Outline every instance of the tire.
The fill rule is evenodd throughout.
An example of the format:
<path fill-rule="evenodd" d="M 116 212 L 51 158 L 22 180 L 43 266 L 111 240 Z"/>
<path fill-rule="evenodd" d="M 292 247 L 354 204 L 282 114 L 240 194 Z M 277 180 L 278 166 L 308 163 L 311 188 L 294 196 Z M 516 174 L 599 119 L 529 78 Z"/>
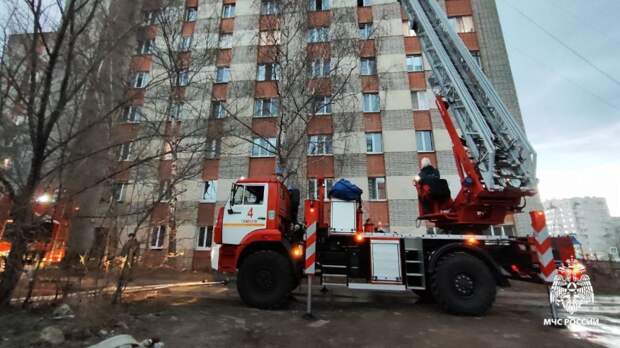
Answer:
<path fill-rule="evenodd" d="M 496 294 L 496 283 L 494 277 L 485 263 L 479 259 L 469 254 L 459 252 L 446 255 L 439 260 L 436 268 L 431 278 L 431 287 L 433 295 L 443 310 L 453 314 L 462 315 L 478 316 L 486 313 L 492 306 L 495 300 Z"/>
<path fill-rule="evenodd" d="M 250 255 L 245 258 L 239 270 L 237 280 L 237 290 L 243 302 L 250 306 L 262 309 L 274 309 L 281 308 L 286 304 L 289 295 L 293 288 L 294 282 L 294 277 L 291 264 L 287 257 L 275 251 L 269 250 L 261 250 Z"/>

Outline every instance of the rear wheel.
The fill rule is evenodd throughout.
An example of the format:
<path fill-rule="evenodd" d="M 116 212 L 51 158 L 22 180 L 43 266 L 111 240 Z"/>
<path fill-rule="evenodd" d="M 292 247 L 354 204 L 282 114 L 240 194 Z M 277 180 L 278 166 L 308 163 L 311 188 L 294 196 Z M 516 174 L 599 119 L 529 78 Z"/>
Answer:
<path fill-rule="evenodd" d="M 290 262 L 287 257 L 277 252 L 270 250 L 264 250 L 253 253 L 245 258 L 239 270 L 237 281 L 237 288 L 241 298 L 247 305 L 263 309 L 271 309 L 280 308 L 284 306 L 292 289 L 294 282 L 294 277 Z"/>
<path fill-rule="evenodd" d="M 447 255 L 440 259 L 435 271 L 432 276 L 432 292 L 434 297 L 440 305 L 442 309 L 451 313 L 463 315 L 481 315 L 487 312 L 491 307 L 495 299 L 496 293 L 496 283 L 494 278 L 486 264 L 479 259 L 471 255 L 460 252 Z"/>

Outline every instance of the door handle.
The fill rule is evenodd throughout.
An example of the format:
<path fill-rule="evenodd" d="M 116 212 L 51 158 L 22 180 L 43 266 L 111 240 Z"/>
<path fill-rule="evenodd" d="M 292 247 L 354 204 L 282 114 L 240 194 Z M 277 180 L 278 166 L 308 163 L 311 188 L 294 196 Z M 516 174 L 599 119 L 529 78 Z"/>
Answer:
<path fill-rule="evenodd" d="M 257 217 L 258 220 L 266 220 L 266 218 L 264 217 Z"/>
<path fill-rule="evenodd" d="M 229 215 L 241 214 L 241 212 L 234 211 L 233 209 L 228 209 L 228 211 L 227 211 Z"/>

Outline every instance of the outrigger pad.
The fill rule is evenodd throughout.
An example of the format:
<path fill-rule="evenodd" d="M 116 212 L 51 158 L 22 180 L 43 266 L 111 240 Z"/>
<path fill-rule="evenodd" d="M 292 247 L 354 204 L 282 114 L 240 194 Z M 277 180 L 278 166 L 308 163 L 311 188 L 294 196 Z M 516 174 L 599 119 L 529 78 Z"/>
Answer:
<path fill-rule="evenodd" d="M 363 190 L 354 184 L 349 181 L 345 179 L 341 179 L 334 183 L 328 194 L 328 198 L 335 198 L 340 199 L 346 201 L 361 201 Z"/>

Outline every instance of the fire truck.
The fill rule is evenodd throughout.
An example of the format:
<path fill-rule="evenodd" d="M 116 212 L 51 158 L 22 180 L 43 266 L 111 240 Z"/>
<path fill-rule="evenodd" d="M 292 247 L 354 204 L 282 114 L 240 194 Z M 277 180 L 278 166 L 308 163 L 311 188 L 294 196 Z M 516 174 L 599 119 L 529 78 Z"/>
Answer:
<path fill-rule="evenodd" d="M 452 195 L 446 181 L 437 176 L 412 175 L 418 195 L 419 206 L 418 221 L 434 226 L 437 232 L 418 236 L 382 231 L 364 220 L 360 195 L 325 202 L 323 190 L 319 190 L 319 198 L 305 200 L 303 204 L 304 222 L 296 218 L 300 203 L 298 190 L 290 190 L 277 178 L 248 178 L 238 180 L 233 184 L 228 202 L 218 213 L 213 237 L 212 266 L 216 271 L 236 273 L 239 296 L 248 305 L 266 309 L 284 306 L 291 292 L 307 274 L 315 275 L 323 286 L 365 290 L 394 291 L 412 291 L 435 301 L 447 312 L 463 315 L 482 315 L 494 304 L 497 287 L 509 286 L 509 278 L 541 282 L 540 272 L 551 270 L 537 259 L 530 239 L 488 235 L 482 233 L 491 226 L 502 224 L 507 215 L 523 212 L 526 198 L 536 195 L 536 153 L 528 141 L 522 128 L 514 119 L 481 69 L 449 22 L 436 0 L 402 0 L 432 71 L 429 82 L 436 97 L 436 103 L 453 145 L 454 158 L 460 180 L 460 190 Z M 531 211 L 532 226 L 544 226 L 544 213 Z M 329 216 L 325 216 L 325 204 L 330 204 Z"/>

